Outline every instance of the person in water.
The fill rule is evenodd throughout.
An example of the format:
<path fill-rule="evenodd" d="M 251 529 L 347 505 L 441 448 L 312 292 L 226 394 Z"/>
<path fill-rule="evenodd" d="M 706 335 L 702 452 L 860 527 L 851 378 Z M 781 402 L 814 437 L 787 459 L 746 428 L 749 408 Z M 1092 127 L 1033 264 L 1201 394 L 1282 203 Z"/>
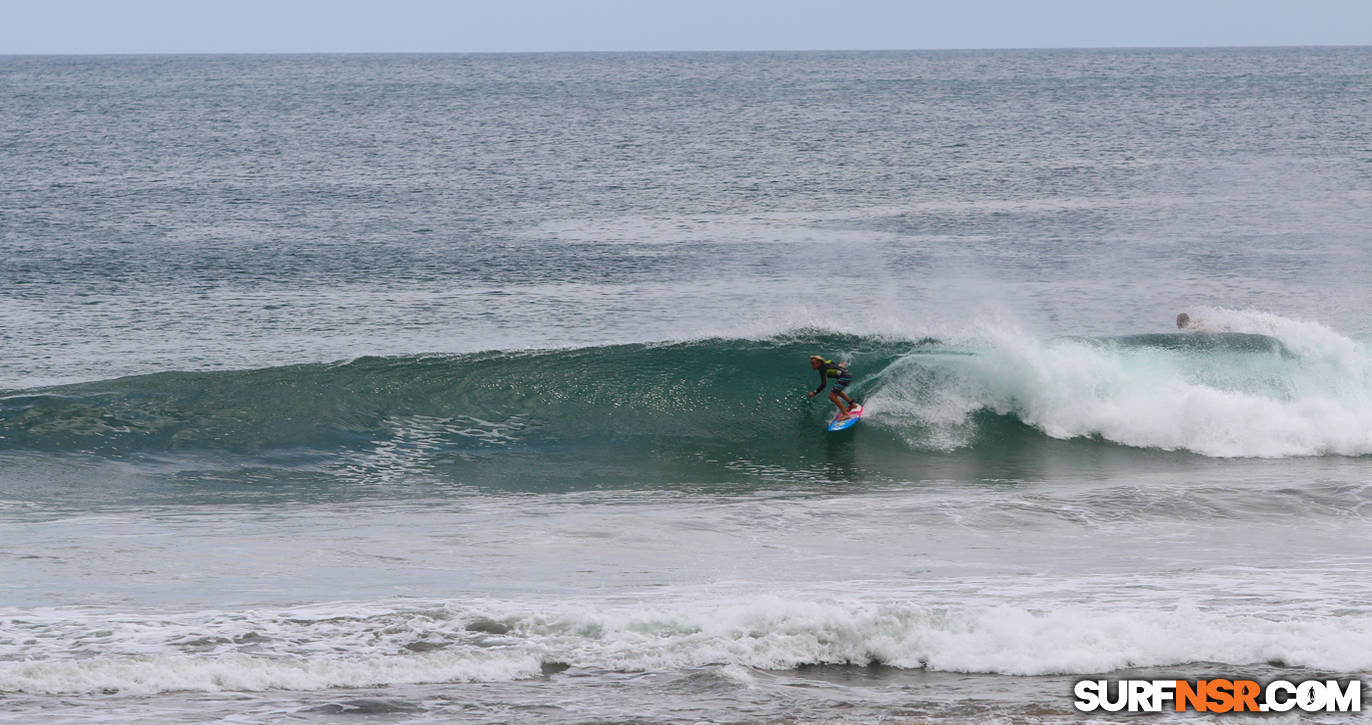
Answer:
<path fill-rule="evenodd" d="M 1201 322 L 1190 317 L 1188 313 L 1183 312 L 1177 315 L 1176 321 L 1176 325 L 1179 330 L 1191 332 L 1210 332 L 1206 325 Z"/>
<path fill-rule="evenodd" d="M 809 397 L 813 397 L 824 389 L 830 378 L 835 379 L 830 392 L 829 398 L 838 408 L 840 412 L 838 420 L 845 420 L 857 404 L 843 391 L 852 382 L 852 373 L 848 370 L 846 362 L 836 363 L 817 355 L 811 355 L 810 362 L 812 369 L 819 371 L 821 378 L 821 384 L 817 389 L 809 393 Z"/>

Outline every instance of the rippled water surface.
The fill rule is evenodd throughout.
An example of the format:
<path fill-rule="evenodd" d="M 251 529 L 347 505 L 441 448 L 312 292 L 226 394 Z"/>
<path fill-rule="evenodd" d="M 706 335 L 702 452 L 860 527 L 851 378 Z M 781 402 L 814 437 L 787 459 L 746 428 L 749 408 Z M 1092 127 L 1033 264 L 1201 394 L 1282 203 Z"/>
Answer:
<path fill-rule="evenodd" d="M 1082 677 L 1363 677 L 1371 671 L 1372 364 L 1366 320 L 1372 220 L 1372 50 L 1316 49 L 418 56 L 0 57 L 0 702 L 0 720 L 19 722 L 737 722 L 887 720 L 1051 723 L 1077 719 L 1071 684 Z M 809 354 L 850 362 L 868 416 L 849 433 L 829 434 Z"/>

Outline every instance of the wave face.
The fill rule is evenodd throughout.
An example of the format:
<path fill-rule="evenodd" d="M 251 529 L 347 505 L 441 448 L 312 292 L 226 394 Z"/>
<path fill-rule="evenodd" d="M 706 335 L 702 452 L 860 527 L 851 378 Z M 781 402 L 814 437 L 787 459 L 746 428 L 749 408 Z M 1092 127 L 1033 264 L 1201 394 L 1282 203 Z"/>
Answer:
<path fill-rule="evenodd" d="M 686 477 L 732 471 L 803 470 L 841 445 L 851 445 L 871 465 L 893 474 L 912 457 L 972 453 L 983 458 L 1033 447 L 1108 445 L 1226 457 L 1362 455 L 1372 452 L 1372 370 L 1364 345 L 1322 328 L 1273 318 L 1267 331 L 1043 339 L 1008 328 L 984 327 L 959 343 L 799 333 L 760 340 L 710 340 L 549 351 L 394 357 L 227 372 L 172 372 L 8 393 L 0 402 L 0 443 L 4 449 L 68 453 L 120 459 L 161 459 L 185 454 L 245 456 L 266 461 L 332 461 L 357 466 L 391 465 L 471 481 L 515 475 L 575 478 L 585 465 L 600 475 L 675 471 Z M 812 352 L 851 361 L 858 378 L 852 391 L 869 406 L 869 417 L 847 437 L 826 435 L 821 428 L 834 409 L 824 398 L 806 399 L 817 381 L 806 360 Z"/>
<path fill-rule="evenodd" d="M 213 452 L 267 456 L 300 453 L 391 455 L 452 463 L 480 463 L 505 454 L 534 454 L 556 458 L 623 456 L 625 463 L 694 459 L 701 455 L 733 457 L 735 451 L 794 450 L 798 437 L 823 441 L 822 423 L 833 407 L 804 395 L 818 382 L 806 359 L 811 352 L 840 350 L 862 370 L 882 370 L 911 345 L 828 334 L 753 341 L 719 340 L 659 345 L 641 344 L 553 351 L 363 358 L 340 364 L 315 364 L 230 372 L 172 372 L 11 393 L 0 401 L 0 435 L 6 448 L 120 457 Z"/>

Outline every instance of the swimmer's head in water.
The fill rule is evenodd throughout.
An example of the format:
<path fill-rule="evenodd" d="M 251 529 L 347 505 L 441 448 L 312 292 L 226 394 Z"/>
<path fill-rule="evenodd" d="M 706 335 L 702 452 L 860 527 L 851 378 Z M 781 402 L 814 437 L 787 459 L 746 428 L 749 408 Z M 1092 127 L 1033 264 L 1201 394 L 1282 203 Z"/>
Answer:
<path fill-rule="evenodd" d="M 1185 329 L 1188 325 L 1190 321 L 1190 318 L 1188 314 L 1183 312 L 1177 315 L 1176 322 L 1176 326 L 1180 329 Z"/>

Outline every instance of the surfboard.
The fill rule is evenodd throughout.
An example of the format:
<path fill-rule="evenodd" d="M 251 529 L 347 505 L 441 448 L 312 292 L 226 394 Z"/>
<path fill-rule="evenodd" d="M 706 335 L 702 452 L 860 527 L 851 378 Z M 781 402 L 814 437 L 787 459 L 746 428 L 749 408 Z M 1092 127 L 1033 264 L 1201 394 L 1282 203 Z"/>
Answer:
<path fill-rule="evenodd" d="M 864 411 L 863 407 L 859 404 L 853 410 L 848 417 L 839 421 L 837 416 L 828 426 L 827 431 L 832 432 L 844 430 L 856 424 L 860 419 Z"/>

